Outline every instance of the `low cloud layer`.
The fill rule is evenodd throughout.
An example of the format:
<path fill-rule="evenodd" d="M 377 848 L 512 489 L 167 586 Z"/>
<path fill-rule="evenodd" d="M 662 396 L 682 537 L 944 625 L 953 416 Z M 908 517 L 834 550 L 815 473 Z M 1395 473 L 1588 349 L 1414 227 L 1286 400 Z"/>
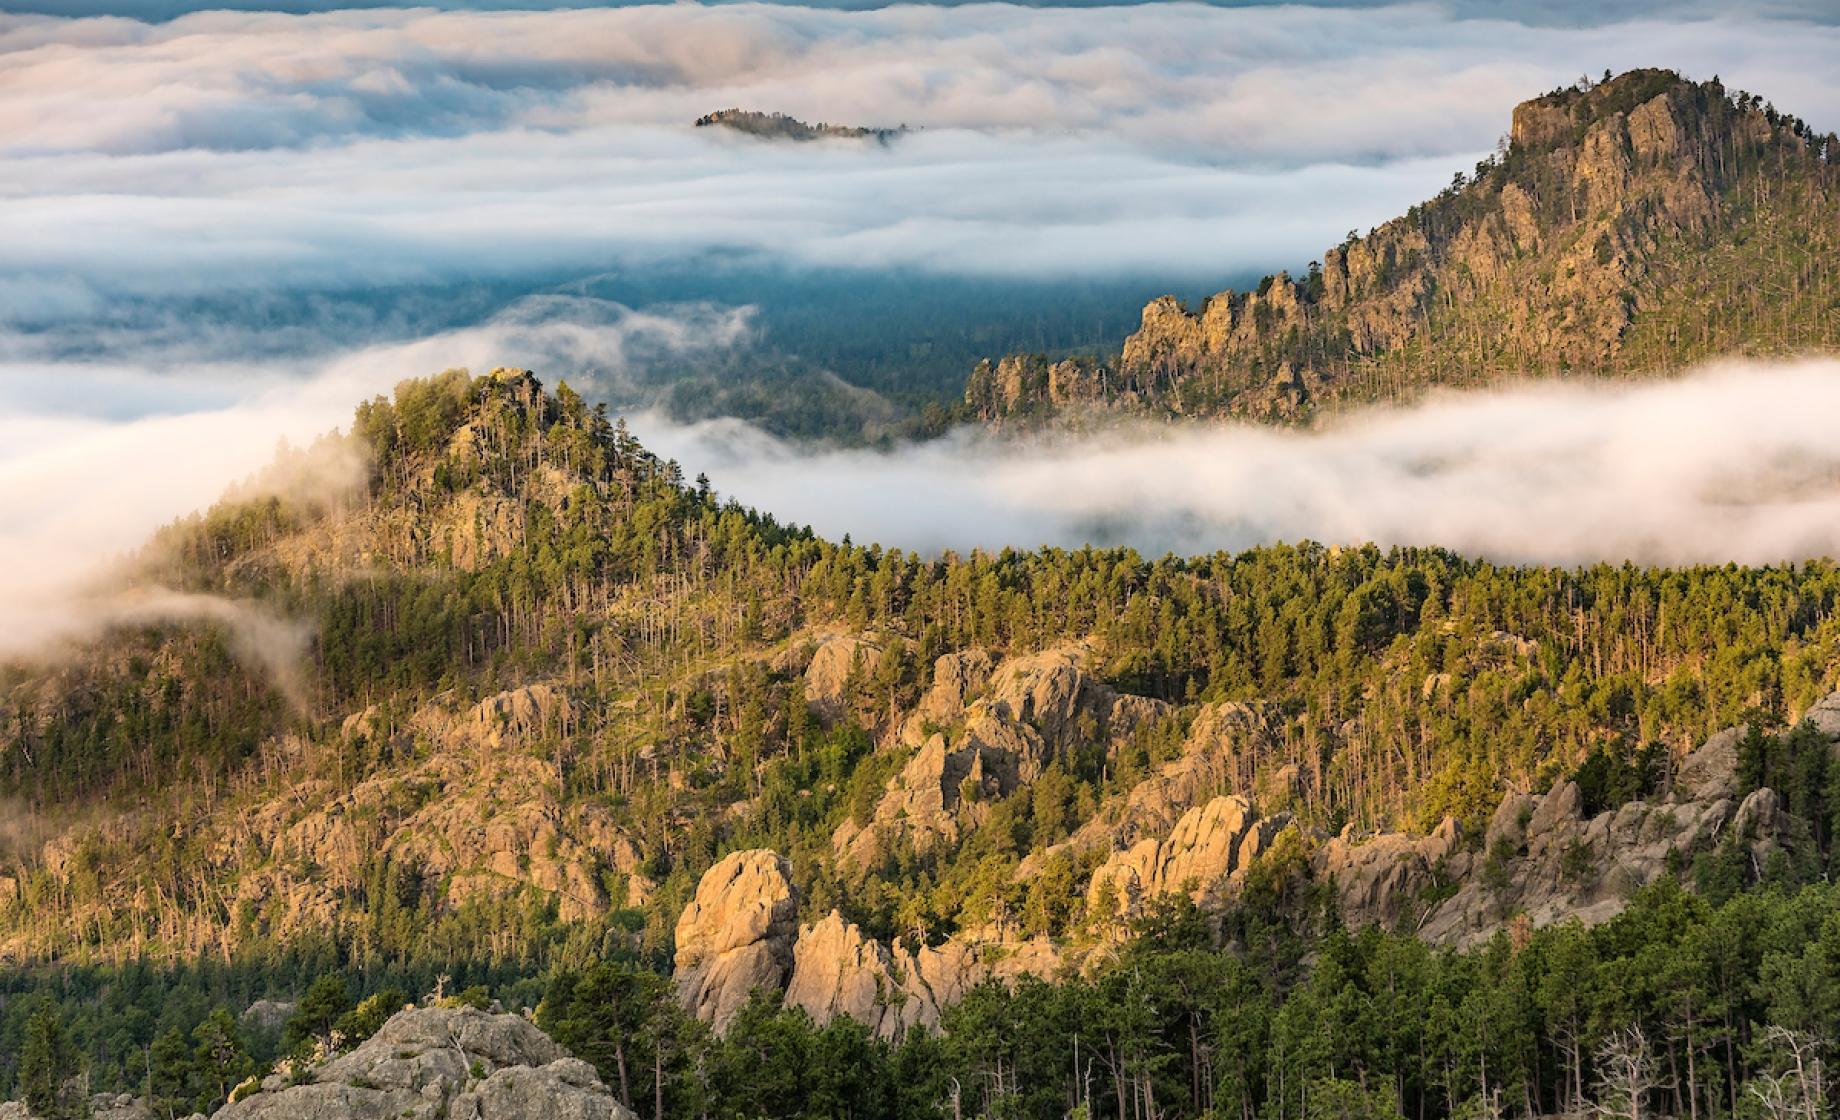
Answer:
<path fill-rule="evenodd" d="M 620 277 L 728 252 L 781 266 L 1031 277 L 1154 277 L 1174 288 L 1301 265 L 1345 233 L 1402 212 L 1493 148 L 1516 101 L 1589 73 L 1663 64 L 1758 91 L 1825 130 L 1840 125 L 1840 29 L 1791 1 L 1737 15 L 1639 2 L 1528 23 L 1507 3 L 1220 7 L 1180 2 L 1139 7 L 675 5 L 503 12 L 453 4 L 302 15 L 211 10 L 160 22 L 0 13 L 0 566 L 0 656 L 116 617 L 87 600 L 106 565 L 168 519 L 201 507 L 268 460 L 281 437 L 302 445 L 400 378 L 457 366 L 524 365 L 593 390 L 670 361 L 706 375 L 757 327 L 747 309 L 697 304 L 641 310 L 558 291 L 620 296 Z M 1833 462 L 1820 421 L 1840 399 L 1831 365 L 1725 371 L 1624 393 L 1549 389 L 1442 401 L 1308 435 L 1192 428 L 1018 450 L 970 433 L 886 454 L 802 452 L 741 425 L 648 428 L 653 441 L 742 498 L 830 533 L 917 548 L 1110 541 L 1188 552 L 1282 539 L 1439 543 L 1510 560 L 1775 560 L 1834 550 Z M 689 124 L 700 112 L 737 105 L 844 123 L 924 126 L 895 144 L 773 144 Z M 120 0 L 129 15 L 174 16 L 185 0 Z M 168 616 L 221 608 L 147 600 Z M 477 327 L 450 327 L 507 304 Z"/>
<path fill-rule="evenodd" d="M 308 13 L 348 9 L 429 8 L 445 10 L 538 10 L 629 7 L 660 0 L 11 0 L 13 10 L 64 16 L 114 15 L 146 20 L 162 20 L 206 10 L 265 11 Z M 1702 18 L 1719 15 L 1731 6 L 1718 0 L 1550 0 L 1533 6 L 1522 0 L 1445 0 L 1442 9 L 1467 18 L 1516 18 L 1548 26 L 1589 26 L 1643 16 Z M 1825 0 L 1762 0 L 1752 6 L 1774 16 L 1833 23 L 1837 14 Z M 797 6 L 844 10 L 872 10 L 891 6 L 898 0 L 768 0 Z M 1095 6 L 1100 0 L 1024 0 L 1023 7 L 1078 8 Z M 1398 0 L 1328 0 L 1324 7 L 1360 9 L 1389 7 Z M 1283 5 L 1291 0 L 1207 0 L 1211 5 L 1227 8 L 1253 8 Z M 926 0 L 929 6 L 958 7 L 986 0 Z M 1154 3 L 1162 0 L 1106 0 L 1126 4 Z"/>
<path fill-rule="evenodd" d="M 530 11 L 201 12 L 166 22 L 0 15 L 0 317 L 19 326 L 96 317 L 122 298 L 173 299 L 280 288 L 401 287 L 508 278 L 547 282 L 611 266 L 727 248 L 820 265 L 1006 275 L 1228 277 L 1306 262 L 1345 233 L 1399 213 L 1493 148 L 1516 101 L 1588 73 L 1661 63 L 1759 90 L 1823 128 L 1840 122 L 1840 28 L 1756 14 L 1701 18 L 1640 6 L 1611 26 L 1523 25 L 1507 6 L 1221 7 L 1185 3 L 1085 9 L 903 6 L 864 12 L 751 3 Z M 775 145 L 689 124 L 699 113 L 733 104 L 852 124 L 925 126 L 897 145 Z"/>
<path fill-rule="evenodd" d="M 1125 544 L 1149 554 L 1234 550 L 1275 541 L 1440 546 L 1501 562 L 1571 565 L 1597 562 L 1766 564 L 1840 555 L 1840 444 L 1833 439 L 1831 418 L 1840 408 L 1840 362 L 1812 361 L 1783 366 L 1721 365 L 1680 380 L 1631 385 L 1547 385 L 1438 397 L 1413 408 L 1362 412 L 1314 433 L 1235 425 L 1144 428 L 1130 433 L 1029 443 L 972 432 L 891 452 L 808 453 L 731 422 L 683 428 L 641 423 L 638 433 L 671 455 L 707 470 L 724 493 L 831 536 L 920 550 Z"/>

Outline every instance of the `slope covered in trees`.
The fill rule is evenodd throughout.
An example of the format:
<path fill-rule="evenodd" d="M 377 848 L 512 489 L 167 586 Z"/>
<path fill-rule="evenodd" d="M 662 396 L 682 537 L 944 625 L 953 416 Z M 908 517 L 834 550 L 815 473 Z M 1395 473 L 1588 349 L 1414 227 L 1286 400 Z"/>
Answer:
<path fill-rule="evenodd" d="M 1768 569 L 1505 569 L 1436 551 L 1281 547 L 1187 559 L 1097 549 L 929 557 L 823 539 L 720 500 L 571 392 L 503 371 L 408 382 L 307 455 L 360 455 L 360 477 L 310 494 L 232 500 L 168 528 L 142 557 L 139 580 L 304 624 L 310 636 L 290 682 L 251 651 L 233 616 L 117 631 L 70 663 L 8 667 L 0 694 L 0 791 L 17 810 L 0 869 L 0 949 L 9 961 L 0 1052 L 55 1004 L 103 1086 L 141 1084 L 156 1039 L 171 1062 L 193 1062 L 211 1010 L 300 995 L 315 972 L 345 976 L 351 994 L 488 983 L 504 1000 L 543 1004 L 555 1030 L 614 1082 L 621 1051 L 593 1032 L 619 1031 L 666 1086 L 662 1115 L 788 1115 L 813 1098 L 832 1114 L 908 1116 L 949 1102 L 999 1115 L 1297 1113 L 1328 1106 L 1444 1118 L 1497 1098 L 1563 1105 L 1606 1068 L 1587 1056 L 1641 1025 L 1653 1062 L 1694 1063 L 1673 1099 L 1709 1110 L 1773 1066 L 1767 1028 L 1815 1029 L 1807 1012 L 1778 1007 L 1777 968 L 1831 984 L 1811 929 L 1829 924 L 1826 888 L 1835 832 L 1827 739 L 1775 732 L 1829 694 L 1840 657 L 1840 572 L 1827 562 Z M 1504 912 L 1505 935 L 1465 956 L 1383 932 L 1344 934 L 1313 854 L 1341 830 L 1427 832 L 1446 818 L 1483 867 L 1512 866 L 1479 849 L 1505 795 L 1575 777 L 1593 813 L 1651 794 L 1711 731 L 1747 721 L 1740 781 L 1781 794 L 1782 857 L 1756 861 L 1738 844 L 1681 852 L 1648 902 L 1599 930 L 1538 933 Z M 717 1042 L 644 979 L 602 979 L 643 1002 L 626 1025 L 574 1021 L 566 991 L 609 961 L 661 972 L 697 880 L 726 853 L 757 847 L 787 854 L 806 922 L 836 910 L 871 936 L 918 951 L 977 941 L 991 960 L 1033 938 L 1086 956 L 1099 971 L 1061 986 L 985 987 L 946 1010 L 940 1037 L 913 1030 L 896 1046 L 838 1019 L 821 1028 L 766 1001 Z M 1119 949 L 1089 881 L 1113 850 L 1112 822 L 1214 726 L 1229 749 L 1189 795 L 1248 794 L 1294 823 L 1226 907 L 1147 906 L 1140 947 Z M 1544 984 L 1547 956 L 1616 973 L 1640 953 L 1672 955 L 1689 930 L 1747 916 L 1755 960 L 1710 964 L 1724 988 L 1682 1011 L 1659 988 L 1512 1021 L 1490 1010 Z M 1020 783 L 993 771 L 939 792 L 958 807 L 931 840 L 902 827 L 933 736 L 956 748 L 996 729 L 1018 737 L 1033 773 Z M 1032 713 L 936 702 L 963 666 L 984 663 L 1040 701 Z M 1052 680 L 1110 705 L 1050 718 Z M 283 1041 L 249 1039 L 245 1052 L 271 1057 Z M 1768 902 L 1736 891 L 1759 883 L 1784 893 Z"/>
<path fill-rule="evenodd" d="M 1501 151 L 1407 214 L 1332 248 L 1300 278 L 1279 272 L 1248 292 L 1222 291 L 1191 312 L 1170 296 L 1151 302 L 1118 359 L 1103 363 L 1019 355 L 980 365 L 966 385 L 966 408 L 985 421 L 1091 407 L 1297 421 L 1338 403 L 1401 400 L 1434 385 L 1478 386 L 1516 377 L 1649 376 L 1728 354 L 1779 355 L 1840 346 L 1840 281 L 1833 268 L 1840 224 L 1835 165 L 1840 143 L 1757 97 L 1659 70 L 1639 70 L 1555 91 L 1520 105 Z"/>

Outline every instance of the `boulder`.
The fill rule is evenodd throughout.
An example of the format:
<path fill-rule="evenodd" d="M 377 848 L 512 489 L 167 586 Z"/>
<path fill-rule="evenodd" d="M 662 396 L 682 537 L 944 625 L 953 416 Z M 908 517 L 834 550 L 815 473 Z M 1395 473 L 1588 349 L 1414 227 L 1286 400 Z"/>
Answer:
<path fill-rule="evenodd" d="M 89 1120 L 154 1120 L 156 1114 L 147 1101 L 128 1093 L 106 1094 L 94 1094 L 90 1099 Z"/>
<path fill-rule="evenodd" d="M 1704 800 L 1734 797 L 1739 790 L 1737 745 L 1748 729 L 1740 726 L 1719 731 L 1682 760 L 1677 779 L 1678 792 L 1687 799 Z"/>
<path fill-rule="evenodd" d="M 250 1004 L 237 1019 L 242 1028 L 264 1034 L 279 1034 L 296 1010 L 297 1004 L 293 1001 L 262 999 Z"/>
<path fill-rule="evenodd" d="M 1491 818 L 1484 835 L 1484 852 L 1494 851 L 1499 843 L 1505 842 L 1517 849 L 1524 844 L 1526 836 L 1526 826 L 1536 807 L 1534 800 L 1526 794 L 1510 791 L 1504 798 Z"/>
<path fill-rule="evenodd" d="M 1254 815 L 1251 805 L 1242 797 L 1214 797 L 1204 807 L 1186 813 L 1171 833 L 1162 850 L 1157 889 L 1162 892 L 1189 891 L 1198 902 L 1218 901 L 1222 896 L 1225 879 L 1240 868 L 1237 859 L 1242 841 L 1252 829 Z"/>
<path fill-rule="evenodd" d="M 1746 797 L 1737 810 L 1732 820 L 1732 828 L 1739 837 L 1753 841 L 1767 838 L 1781 827 L 1782 801 L 1775 791 L 1766 787 L 1754 790 Z"/>
<path fill-rule="evenodd" d="M 1565 826 L 1576 822 L 1583 817 L 1583 797 L 1579 786 L 1571 780 L 1561 780 L 1539 802 L 1528 821 L 1526 828 L 1526 842 L 1530 850 L 1542 849 Z"/>
<path fill-rule="evenodd" d="M 853 668 L 860 662 L 865 671 L 872 671 L 881 653 L 880 647 L 868 641 L 845 635 L 836 635 L 821 640 L 805 670 L 805 686 L 807 701 L 822 721 L 832 724 L 847 714 L 848 701 L 846 687 Z"/>
<path fill-rule="evenodd" d="M 706 872 L 676 926 L 676 981 L 680 997 L 693 1014 L 722 1031 L 758 987 L 780 992 L 793 966 L 799 895 L 791 880 L 791 867 L 784 858 L 766 849 L 731 853 Z"/>
<path fill-rule="evenodd" d="M 1823 734 L 1830 739 L 1840 740 L 1840 691 L 1836 691 L 1825 697 L 1806 713 L 1804 718 L 1812 723 Z"/>
<path fill-rule="evenodd" d="M 990 653 L 981 649 L 972 649 L 939 657 L 935 663 L 932 684 L 918 705 L 917 714 L 922 720 L 942 725 L 961 718 L 967 705 L 972 702 L 988 683 L 994 663 Z"/>
<path fill-rule="evenodd" d="M 399 1012 L 359 1048 L 298 1075 L 294 1084 L 272 1076 L 261 1091 L 220 1108 L 213 1120 L 633 1120 L 633 1114 L 620 1106 L 587 1064 L 571 1057 L 529 1021 L 512 1014 L 495 1014 L 468 1008 L 412 1008 Z"/>

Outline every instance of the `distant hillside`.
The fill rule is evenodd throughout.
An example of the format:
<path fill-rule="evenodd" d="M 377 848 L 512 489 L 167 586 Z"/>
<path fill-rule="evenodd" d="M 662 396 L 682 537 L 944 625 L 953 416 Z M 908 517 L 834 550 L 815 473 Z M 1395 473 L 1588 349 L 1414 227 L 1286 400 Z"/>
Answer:
<path fill-rule="evenodd" d="M 1637 70 L 1597 84 L 1557 90 L 1516 107 L 1504 149 L 1428 202 L 1362 236 L 1352 233 L 1299 278 L 1279 272 L 1250 292 L 1222 291 L 1193 311 L 1169 296 L 1151 302 L 1115 362 L 1055 361 L 1020 354 L 980 365 L 966 385 L 966 409 L 985 420 L 1092 406 L 1297 421 L 1333 403 L 1402 400 L 1431 385 L 1478 385 L 1512 377 L 1647 375 L 1725 354 L 1781 354 L 1840 346 L 1840 284 L 1835 273 L 1840 224 L 1835 163 L 1840 143 L 1754 97 L 1662 70 Z"/>
<path fill-rule="evenodd" d="M 764 113 L 756 111 L 733 108 L 712 112 L 695 120 L 696 127 L 720 126 L 763 138 L 808 141 L 833 138 L 852 139 L 870 139 L 885 144 L 909 131 L 906 125 L 893 128 L 872 128 L 821 123 L 813 125 L 781 113 Z"/>

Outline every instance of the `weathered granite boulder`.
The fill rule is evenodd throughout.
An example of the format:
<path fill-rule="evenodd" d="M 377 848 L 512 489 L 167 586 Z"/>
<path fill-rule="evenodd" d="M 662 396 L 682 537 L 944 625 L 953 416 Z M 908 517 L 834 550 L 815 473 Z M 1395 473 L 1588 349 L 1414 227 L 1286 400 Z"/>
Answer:
<path fill-rule="evenodd" d="M 676 927 L 676 983 L 685 1006 L 699 1018 L 723 1030 L 757 988 L 781 991 L 792 968 L 797 932 L 798 893 L 791 880 L 791 867 L 784 858 L 766 849 L 731 853 L 706 872 Z"/>
<path fill-rule="evenodd" d="M 633 1120 L 633 1114 L 620 1106 L 587 1064 L 569 1056 L 533 1024 L 514 1014 L 495 1014 L 468 1008 L 410 1008 L 396 1014 L 370 1039 L 356 1049 L 305 1072 L 295 1084 L 273 1074 L 258 1092 L 226 1105 L 215 1114 L 215 1120 Z"/>

